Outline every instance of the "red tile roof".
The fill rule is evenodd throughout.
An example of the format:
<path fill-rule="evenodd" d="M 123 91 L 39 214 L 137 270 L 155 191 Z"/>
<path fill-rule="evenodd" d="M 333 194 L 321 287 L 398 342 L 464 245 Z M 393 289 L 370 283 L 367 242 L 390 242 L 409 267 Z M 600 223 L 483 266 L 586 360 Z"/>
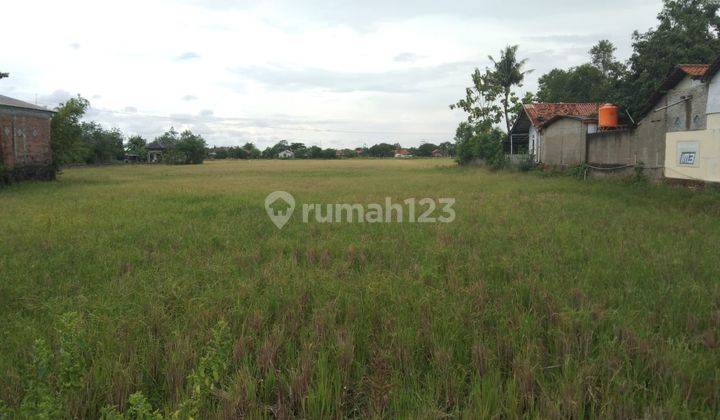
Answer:
<path fill-rule="evenodd" d="M 704 76 L 710 66 L 703 64 L 682 64 L 677 67 L 689 75 L 693 77 L 700 77 Z"/>
<path fill-rule="evenodd" d="M 600 104 L 594 103 L 536 103 L 524 105 L 524 108 L 531 122 L 534 126 L 539 127 L 550 121 L 560 117 L 568 116 L 573 117 L 580 117 L 585 118 L 597 115 Z"/>

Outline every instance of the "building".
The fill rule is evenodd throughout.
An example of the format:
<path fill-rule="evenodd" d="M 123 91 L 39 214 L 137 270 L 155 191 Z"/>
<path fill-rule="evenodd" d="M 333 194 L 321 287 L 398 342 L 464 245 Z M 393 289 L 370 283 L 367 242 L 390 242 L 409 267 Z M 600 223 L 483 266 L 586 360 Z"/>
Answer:
<path fill-rule="evenodd" d="M 163 159 L 163 155 L 167 148 L 167 147 L 163 142 L 159 140 L 155 140 L 147 145 L 146 149 L 148 151 L 147 155 L 149 163 L 160 163 Z"/>
<path fill-rule="evenodd" d="M 404 149 L 400 148 L 402 149 L 397 149 L 395 152 L 395 158 L 412 158 L 413 156 L 408 150 Z"/>
<path fill-rule="evenodd" d="M 53 112 L 43 107 L 0 95 L 0 163 L 2 167 L 0 172 L 0 182 L 5 182 L 26 179 L 54 179 L 55 171 L 52 159 L 51 138 L 51 120 Z"/>
<path fill-rule="evenodd" d="M 646 175 L 653 179 L 661 179 L 666 172 L 671 172 L 671 167 L 666 171 L 666 137 L 675 138 L 673 133 L 701 130 L 706 129 L 706 111 L 708 99 L 708 90 L 704 78 L 709 66 L 702 64 L 683 64 L 675 67 L 661 84 L 654 94 L 650 97 L 644 110 L 629 128 L 618 130 L 598 132 L 587 136 L 587 163 L 594 168 L 603 168 L 597 172 L 622 174 L 632 172 L 635 167 L 643 167 Z"/>
<path fill-rule="evenodd" d="M 701 77 L 684 77 L 683 95 L 670 101 L 672 107 L 676 108 L 670 121 L 673 129 L 666 134 L 665 143 L 665 161 L 664 174 L 666 178 L 720 183 L 720 56 L 711 66 L 705 66 Z M 701 74 L 702 67 L 698 67 L 697 76 Z"/>
<path fill-rule="evenodd" d="M 292 159 L 296 156 L 295 155 L 293 151 L 288 149 L 289 150 L 284 150 L 279 153 L 278 156 L 281 159 Z"/>
<path fill-rule="evenodd" d="M 600 104 L 592 103 L 535 103 L 524 105 L 522 111 L 514 124 L 509 137 L 509 144 L 505 146 L 506 152 L 512 155 L 517 154 L 530 154 L 537 163 L 562 166 L 576 165 L 585 161 L 585 142 L 586 134 L 597 132 L 597 115 Z"/>
<path fill-rule="evenodd" d="M 440 149 L 436 149 L 432 151 L 431 156 L 437 158 L 445 157 L 445 153 L 441 150 Z"/>

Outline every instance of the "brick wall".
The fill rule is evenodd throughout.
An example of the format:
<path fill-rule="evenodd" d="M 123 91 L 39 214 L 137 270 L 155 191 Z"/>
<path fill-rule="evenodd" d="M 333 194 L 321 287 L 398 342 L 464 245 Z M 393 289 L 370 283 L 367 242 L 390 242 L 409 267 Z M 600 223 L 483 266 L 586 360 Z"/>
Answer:
<path fill-rule="evenodd" d="M 0 109 L 0 152 L 3 165 L 7 170 L 29 166 L 49 166 L 52 162 L 52 153 L 50 145 L 50 114 L 45 113 L 11 109 Z"/>

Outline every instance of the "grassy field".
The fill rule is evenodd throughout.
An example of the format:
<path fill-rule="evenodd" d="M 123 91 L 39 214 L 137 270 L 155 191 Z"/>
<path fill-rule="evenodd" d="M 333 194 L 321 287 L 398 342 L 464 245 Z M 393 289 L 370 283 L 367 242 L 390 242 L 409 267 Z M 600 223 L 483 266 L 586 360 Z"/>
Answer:
<path fill-rule="evenodd" d="M 4 416 L 138 417 L 148 413 L 180 417 L 461 417 L 716 417 L 720 410 L 720 194 L 654 187 L 457 167 L 449 160 L 352 160 L 348 161 L 264 161 L 212 162 L 199 166 L 123 166 L 66 170 L 55 183 L 27 183 L 0 190 L 0 409 Z M 456 197 L 457 220 L 450 224 L 302 224 L 297 217 L 280 231 L 269 221 L 264 208 L 265 195 L 276 190 L 290 191 L 300 203 L 366 203 L 429 197 Z"/>

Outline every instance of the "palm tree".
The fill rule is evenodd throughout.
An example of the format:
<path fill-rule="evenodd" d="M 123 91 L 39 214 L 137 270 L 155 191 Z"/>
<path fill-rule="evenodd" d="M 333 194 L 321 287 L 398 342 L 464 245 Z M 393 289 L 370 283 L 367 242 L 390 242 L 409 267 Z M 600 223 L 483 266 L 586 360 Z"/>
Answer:
<path fill-rule="evenodd" d="M 491 74 L 494 81 L 502 90 L 503 99 L 501 100 L 504 112 L 508 136 L 511 128 L 511 122 L 509 118 L 510 99 L 513 86 L 521 87 L 525 76 L 534 70 L 523 70 L 528 59 L 517 60 L 518 45 L 513 46 L 507 46 L 504 50 L 500 52 L 500 59 L 496 61 L 492 56 L 488 56 L 494 65 L 494 69 Z"/>

